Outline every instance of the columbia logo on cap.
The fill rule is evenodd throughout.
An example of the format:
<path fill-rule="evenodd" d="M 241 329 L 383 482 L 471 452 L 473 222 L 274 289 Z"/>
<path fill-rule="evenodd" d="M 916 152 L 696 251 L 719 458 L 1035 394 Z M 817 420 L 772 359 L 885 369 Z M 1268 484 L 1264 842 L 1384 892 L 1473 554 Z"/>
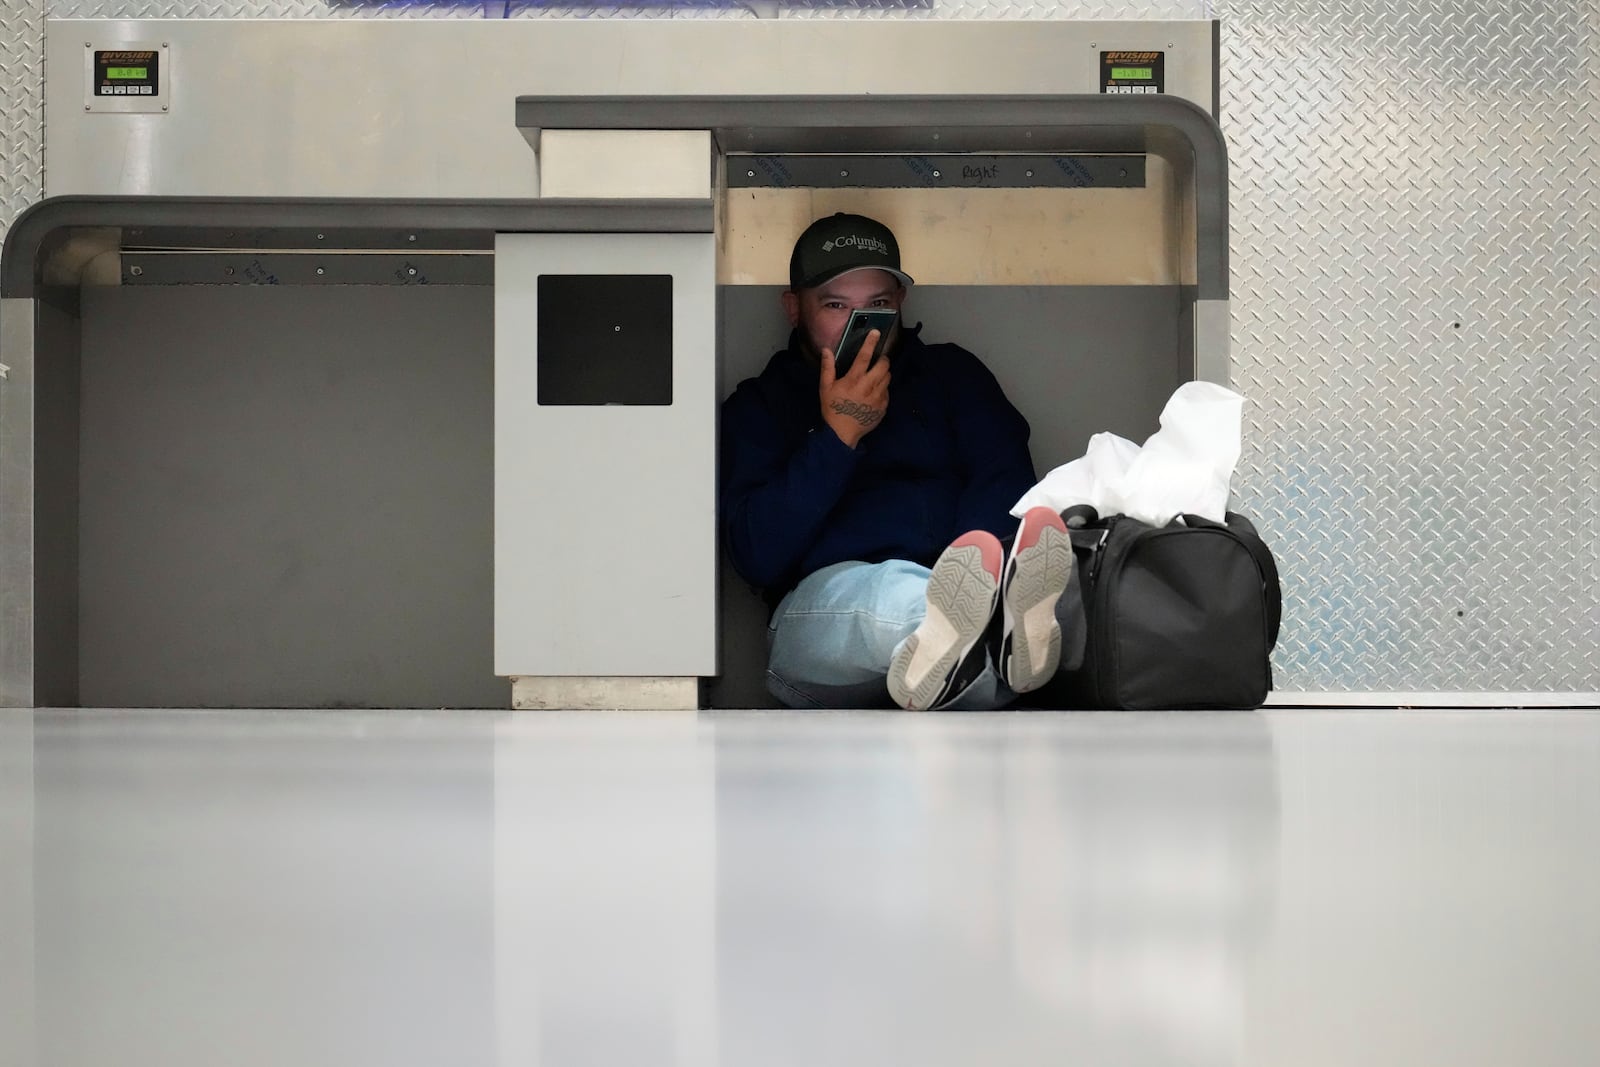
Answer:
<path fill-rule="evenodd" d="M 889 256 L 889 249 L 885 242 L 875 237 L 859 235 L 849 235 L 825 242 L 822 246 L 822 251 L 831 252 L 836 248 L 853 247 L 859 250 L 868 251 L 881 255 Z"/>

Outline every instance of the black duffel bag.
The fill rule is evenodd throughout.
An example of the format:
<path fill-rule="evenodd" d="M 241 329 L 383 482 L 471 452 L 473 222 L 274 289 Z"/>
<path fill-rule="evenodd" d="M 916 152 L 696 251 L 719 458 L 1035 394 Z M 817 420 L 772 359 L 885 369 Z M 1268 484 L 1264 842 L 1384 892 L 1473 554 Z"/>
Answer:
<path fill-rule="evenodd" d="M 1080 664 L 1072 661 L 1039 696 L 1059 706 L 1115 709 L 1256 708 L 1264 703 L 1272 685 L 1269 655 L 1277 640 L 1281 613 L 1281 590 L 1273 557 L 1249 520 L 1230 511 L 1224 524 L 1193 515 L 1180 516 L 1161 528 L 1121 514 L 1101 520 L 1090 507 L 1075 507 L 1063 512 L 1077 559 L 1087 637 Z"/>

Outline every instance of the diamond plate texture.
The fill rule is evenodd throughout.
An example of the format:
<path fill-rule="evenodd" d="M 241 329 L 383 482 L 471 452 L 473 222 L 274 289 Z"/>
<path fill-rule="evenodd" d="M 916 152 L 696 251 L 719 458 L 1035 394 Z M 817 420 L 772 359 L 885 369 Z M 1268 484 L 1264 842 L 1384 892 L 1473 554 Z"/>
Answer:
<path fill-rule="evenodd" d="M 1099 0 L 1049 3 L 940 2 L 900 9 L 822 1 L 782 5 L 782 18 L 1099 19 L 1222 18 L 1222 123 L 1230 145 L 1234 383 L 1249 399 L 1245 451 L 1235 483 L 1238 506 L 1257 518 L 1280 559 L 1285 585 L 1285 627 L 1275 661 L 1280 690 L 1367 692 L 1600 692 L 1600 436 L 1593 427 L 1600 400 L 1597 192 L 1600 177 L 1600 6 L 1585 0 Z M 159 0 L 50 0 L 51 17 L 622 17 L 745 18 L 775 6 L 588 8 L 492 3 L 480 8 L 363 5 L 309 0 L 166 2 Z M 5 145 L 3 225 L 41 194 L 42 10 L 0 0 Z"/>
<path fill-rule="evenodd" d="M 0 237 L 19 213 L 42 197 L 43 186 L 43 118 L 44 4 L 35 0 L 0 0 Z"/>
<path fill-rule="evenodd" d="M 1340 0 L 1239 0 L 1224 5 L 1223 126 L 1230 144 L 1234 382 L 1252 402 L 1238 487 L 1242 509 L 1258 516 L 1284 567 L 1286 624 L 1277 660 L 1279 688 L 1306 691 L 1600 692 L 1596 495 L 1600 485 L 1600 368 L 1596 189 L 1600 184 L 1600 99 L 1596 5 L 1565 0 L 1411 0 L 1405 4 Z"/>

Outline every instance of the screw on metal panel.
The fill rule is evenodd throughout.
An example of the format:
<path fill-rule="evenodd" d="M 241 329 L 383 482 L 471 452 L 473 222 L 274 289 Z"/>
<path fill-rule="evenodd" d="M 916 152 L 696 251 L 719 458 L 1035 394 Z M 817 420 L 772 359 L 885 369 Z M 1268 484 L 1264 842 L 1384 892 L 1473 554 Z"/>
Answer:
<path fill-rule="evenodd" d="M 936 178 L 940 178 L 942 176 L 939 170 L 932 171 L 932 176 Z"/>
<path fill-rule="evenodd" d="M 747 170 L 747 177 L 754 177 L 755 173 L 753 170 Z"/>
<path fill-rule="evenodd" d="M 840 170 L 840 177 L 849 177 L 849 171 L 847 170 Z"/>
<path fill-rule="evenodd" d="M 320 233 L 316 234 L 316 240 L 324 240 L 324 234 Z"/>
<path fill-rule="evenodd" d="M 1030 169 L 1025 172 L 1025 176 L 1031 178 L 1034 176 L 1034 171 Z"/>
<path fill-rule="evenodd" d="M 325 272 L 323 268 L 319 267 L 315 269 L 318 276 L 324 275 Z"/>
<path fill-rule="evenodd" d="M 235 268 L 228 266 L 224 268 L 224 272 L 226 276 L 233 276 L 235 273 Z"/>
<path fill-rule="evenodd" d="M 90 105 L 85 104 L 84 109 L 86 111 L 90 111 L 91 109 Z"/>
<path fill-rule="evenodd" d="M 142 275 L 143 271 L 141 266 L 135 265 L 130 268 L 131 275 L 137 277 Z"/>
<path fill-rule="evenodd" d="M 163 111 L 168 111 L 169 109 L 168 105 L 163 105 L 162 108 Z"/>
<path fill-rule="evenodd" d="M 1126 169 L 1119 169 L 1119 177 L 1124 178 L 1128 177 L 1128 173 Z"/>
<path fill-rule="evenodd" d="M 91 48 L 93 47 L 92 42 L 87 42 L 86 40 L 85 45 L 86 48 Z"/>
<path fill-rule="evenodd" d="M 620 332 L 622 328 L 620 325 L 615 325 L 613 328 L 614 332 Z"/>
<path fill-rule="evenodd" d="M 417 238 L 415 234 L 409 234 L 408 237 L 408 241 L 415 242 Z"/>
<path fill-rule="evenodd" d="M 409 267 L 407 271 L 408 275 L 412 275 L 413 276 L 417 274 L 417 270 L 413 267 Z"/>

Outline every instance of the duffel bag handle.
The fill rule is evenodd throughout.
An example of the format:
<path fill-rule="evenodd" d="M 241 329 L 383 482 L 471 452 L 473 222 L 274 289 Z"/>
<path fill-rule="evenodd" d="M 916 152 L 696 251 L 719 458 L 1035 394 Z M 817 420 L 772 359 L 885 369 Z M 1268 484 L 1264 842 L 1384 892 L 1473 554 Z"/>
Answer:
<path fill-rule="evenodd" d="M 1069 529 L 1080 528 L 1096 524 L 1099 520 L 1098 510 L 1089 504 L 1079 504 L 1070 506 L 1059 513 L 1064 525 Z"/>

